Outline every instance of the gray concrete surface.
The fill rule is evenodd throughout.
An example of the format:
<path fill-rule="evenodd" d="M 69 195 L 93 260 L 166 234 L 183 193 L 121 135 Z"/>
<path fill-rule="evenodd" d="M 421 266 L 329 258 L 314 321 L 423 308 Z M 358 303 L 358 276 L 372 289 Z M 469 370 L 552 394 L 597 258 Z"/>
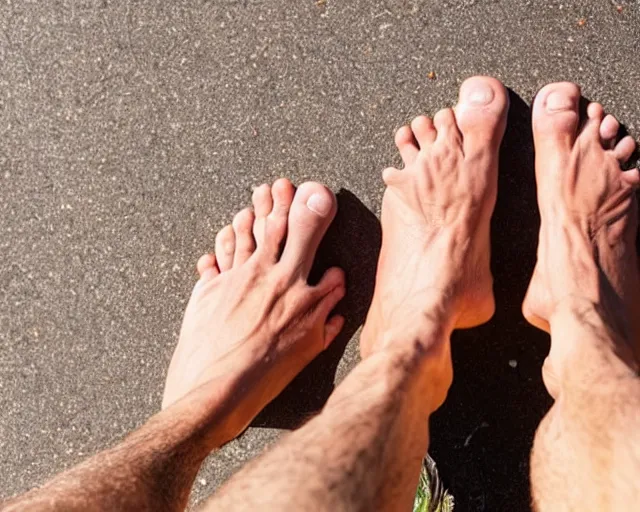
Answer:
<path fill-rule="evenodd" d="M 382 191 L 379 170 L 397 161 L 392 142 L 393 130 L 417 114 L 453 104 L 462 79 L 481 72 L 497 76 L 513 89 L 516 108 L 502 170 L 497 236 L 503 249 L 494 256 L 500 312 L 487 328 L 457 335 L 453 345 L 457 375 L 449 404 L 435 417 L 433 451 L 462 510 L 524 510 L 528 504 L 527 451 L 536 425 L 549 404 L 538 376 L 548 341 L 525 325 L 517 313 L 534 255 L 536 218 L 526 104 L 543 84 L 564 78 L 583 84 L 585 96 L 599 100 L 637 135 L 640 128 L 640 3 L 620 0 L 621 12 L 608 0 L 425 0 L 293 0 L 278 2 L 256 0 L 130 1 L 96 0 L 0 0 L 0 473 L 0 497 L 22 492 L 121 438 L 159 408 L 165 371 L 176 340 L 197 257 L 212 247 L 214 235 L 249 200 L 251 187 L 284 175 L 299 183 L 308 179 L 322 180 L 335 190 L 346 189 L 377 215 Z M 279 436 L 277 413 L 211 458 L 196 482 L 194 500 L 201 500 L 242 464 Z M 361 225 L 347 220 L 338 235 L 356 241 L 350 260 L 356 268 L 359 254 L 375 254 Z M 356 344 L 351 341 L 337 370 L 338 381 L 357 360 Z M 308 380 L 298 397 L 314 392 Z"/>

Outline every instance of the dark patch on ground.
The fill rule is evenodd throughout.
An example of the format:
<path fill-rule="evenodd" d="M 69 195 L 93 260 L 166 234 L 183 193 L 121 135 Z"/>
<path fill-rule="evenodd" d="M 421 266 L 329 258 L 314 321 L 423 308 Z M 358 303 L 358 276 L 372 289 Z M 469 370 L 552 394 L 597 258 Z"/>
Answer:
<path fill-rule="evenodd" d="M 498 201 L 492 223 L 492 268 L 495 280 L 494 290 L 498 306 L 495 317 L 487 324 L 479 328 L 454 333 L 453 341 L 454 381 L 446 403 L 433 417 L 431 453 L 437 463 L 442 476 L 456 500 L 456 511 L 486 511 L 527 510 L 529 505 L 528 455 L 538 423 L 551 405 L 551 399 L 543 393 L 540 369 L 549 347 L 548 336 L 528 325 L 521 313 L 521 307 L 535 263 L 539 222 L 534 174 L 534 159 L 529 106 L 514 92 L 510 91 L 511 106 L 506 133 L 501 152 Z M 510 367 L 509 361 L 518 363 L 515 368 Z"/>

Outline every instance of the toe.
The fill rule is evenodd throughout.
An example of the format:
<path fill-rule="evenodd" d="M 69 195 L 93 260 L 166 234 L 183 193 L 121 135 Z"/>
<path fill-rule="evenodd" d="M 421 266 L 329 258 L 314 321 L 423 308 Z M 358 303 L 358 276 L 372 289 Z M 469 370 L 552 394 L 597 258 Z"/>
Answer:
<path fill-rule="evenodd" d="M 611 115 L 607 115 L 603 120 L 601 124 L 599 129 L 599 133 L 603 147 L 606 149 L 613 149 L 615 146 L 615 142 L 620 127 L 619 123 L 615 117 Z"/>
<path fill-rule="evenodd" d="M 344 272 L 340 268 L 334 267 L 326 271 L 319 283 L 313 287 L 314 292 L 321 298 L 319 303 L 316 309 L 321 318 L 326 321 L 325 328 L 325 348 L 332 342 L 339 333 L 344 324 L 344 318 L 339 315 L 329 317 L 338 303 L 344 296 L 346 292 Z"/>
<path fill-rule="evenodd" d="M 411 124 L 411 129 L 421 149 L 422 148 L 427 147 L 435 141 L 437 134 L 433 121 L 428 116 L 421 115 L 414 119 Z"/>
<path fill-rule="evenodd" d="M 587 107 L 587 117 L 586 121 L 583 125 L 579 135 L 579 138 L 583 144 L 593 145 L 600 141 L 600 129 L 604 116 L 604 109 L 600 103 L 592 102 Z"/>
<path fill-rule="evenodd" d="M 640 169 L 636 168 L 635 168 L 622 172 L 622 178 L 625 183 L 630 186 L 634 188 L 640 188 Z"/>
<path fill-rule="evenodd" d="M 246 208 L 237 213 L 232 223 L 235 234 L 235 249 L 233 263 L 233 267 L 239 266 L 245 263 L 253 253 L 256 247 L 253 235 L 254 213 L 251 208 Z"/>
<path fill-rule="evenodd" d="M 194 286 L 193 292 L 195 292 L 203 286 L 206 282 L 220 275 L 220 271 L 218 267 L 215 256 L 211 254 L 206 254 L 201 256 L 197 263 L 197 268 L 200 278 Z"/>
<path fill-rule="evenodd" d="M 252 202 L 256 219 L 260 219 L 265 217 L 273 210 L 273 201 L 271 191 L 271 187 L 267 184 L 262 184 L 262 185 L 254 189 L 252 197 Z"/>
<path fill-rule="evenodd" d="M 324 332 L 324 348 L 326 349 L 335 339 L 341 331 L 343 327 L 345 322 L 345 318 L 340 315 L 335 315 L 326 321 Z"/>
<path fill-rule="evenodd" d="M 307 182 L 298 188 L 289 214 L 287 239 L 280 263 L 293 275 L 296 275 L 306 280 L 314 260 L 317 249 L 337 211 L 337 202 L 332 192 L 323 185 L 312 182 Z"/>
<path fill-rule="evenodd" d="M 395 133 L 395 142 L 405 166 L 407 166 L 414 162 L 419 152 L 419 148 L 415 139 L 412 131 L 409 126 L 403 126 Z"/>
<path fill-rule="evenodd" d="M 509 104 L 509 98 L 505 87 L 499 80 L 489 77 L 479 77 L 468 78 L 461 86 L 458 103 L 455 108 L 455 113 L 457 124 L 463 136 L 463 144 L 465 155 L 485 151 L 488 146 L 493 152 L 497 151 L 505 131 Z"/>
<path fill-rule="evenodd" d="M 589 120 L 597 122 L 599 126 L 604 118 L 604 109 L 601 103 L 593 102 L 588 105 L 587 110 L 587 116 Z"/>
<path fill-rule="evenodd" d="M 273 202 L 271 188 L 268 184 L 263 184 L 255 189 L 252 196 L 252 201 L 254 209 L 255 217 L 253 228 L 253 232 L 254 238 L 258 247 L 264 244 L 265 236 L 266 222 L 268 214 L 273 210 Z"/>
<path fill-rule="evenodd" d="M 626 163 L 630 159 L 634 152 L 636 148 L 636 143 L 632 136 L 626 136 L 617 144 L 613 150 L 613 154 L 618 160 L 622 164 Z"/>
<path fill-rule="evenodd" d="M 400 180 L 402 176 L 402 171 L 399 170 L 393 167 L 388 167 L 383 170 L 382 175 L 383 181 L 386 186 L 392 186 Z"/>
<path fill-rule="evenodd" d="M 448 108 L 438 111 L 433 119 L 433 123 L 437 132 L 436 142 L 451 144 L 461 145 L 462 137 L 457 126 L 454 112 L 452 109 Z"/>
<path fill-rule="evenodd" d="M 538 93 L 534 102 L 532 118 L 534 141 L 537 148 L 552 150 L 566 150 L 572 148 L 576 139 L 579 122 L 580 87 L 572 83 L 564 82 L 547 85 Z"/>
<path fill-rule="evenodd" d="M 267 215 L 264 235 L 261 239 L 261 244 L 259 247 L 265 257 L 275 261 L 280 253 L 281 248 L 287 232 L 287 225 L 290 208 L 295 194 L 295 188 L 289 180 L 283 178 L 276 180 L 271 188 L 272 202 L 273 206 L 271 212 Z"/>
<path fill-rule="evenodd" d="M 232 266 L 235 249 L 235 234 L 232 226 L 229 225 L 225 227 L 217 234 L 215 242 L 215 255 L 220 271 L 223 272 L 229 270 Z"/>
<path fill-rule="evenodd" d="M 197 266 L 197 270 L 200 277 L 201 277 L 208 271 L 212 269 L 216 274 L 219 273 L 215 256 L 212 254 L 205 254 L 198 259 Z"/>

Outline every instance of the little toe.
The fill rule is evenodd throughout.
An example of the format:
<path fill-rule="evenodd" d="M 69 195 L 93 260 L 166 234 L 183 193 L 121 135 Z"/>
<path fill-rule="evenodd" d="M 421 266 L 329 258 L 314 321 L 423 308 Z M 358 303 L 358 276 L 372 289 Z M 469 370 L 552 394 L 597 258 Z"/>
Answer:
<path fill-rule="evenodd" d="M 395 142 L 405 166 L 412 164 L 415 160 L 419 152 L 419 148 L 415 139 L 412 131 L 409 126 L 404 126 L 397 130 L 395 137 Z"/>
<path fill-rule="evenodd" d="M 212 269 L 214 270 L 216 274 L 219 273 L 216 260 L 215 255 L 211 254 L 205 254 L 200 257 L 197 263 L 197 270 L 200 277 L 202 277 L 208 271 Z"/>
<path fill-rule="evenodd" d="M 533 107 L 532 120 L 535 146 L 540 149 L 553 151 L 560 150 L 566 151 L 572 148 L 576 140 L 579 123 L 579 104 L 581 95 L 579 86 L 569 82 L 564 82 L 546 85 L 536 96 Z"/>
<path fill-rule="evenodd" d="M 393 186 L 396 182 L 402 178 L 402 171 L 399 170 L 393 167 L 387 167 L 382 172 L 383 183 L 384 182 L 386 186 Z"/>
<path fill-rule="evenodd" d="M 414 119 L 411 124 L 411 129 L 421 149 L 422 148 L 427 147 L 433 143 L 436 139 L 437 133 L 433 122 L 429 117 L 422 115 Z"/>
<path fill-rule="evenodd" d="M 600 136 L 602 144 L 605 149 L 612 149 L 615 147 L 615 143 L 619 129 L 620 129 L 620 125 L 616 118 L 609 114 L 603 120 L 600 126 L 599 131 Z"/>
<path fill-rule="evenodd" d="M 237 267 L 245 263 L 253 253 L 256 247 L 255 241 L 253 235 L 253 228 L 255 216 L 251 208 L 245 208 L 236 215 L 233 220 L 233 227 L 235 234 L 235 248 L 233 262 L 233 267 Z"/>
<path fill-rule="evenodd" d="M 232 225 L 227 225 L 217 235 L 215 241 L 215 255 L 220 271 L 224 272 L 230 269 L 232 266 L 235 249 L 235 235 Z"/>
<path fill-rule="evenodd" d="M 268 184 L 263 184 L 255 189 L 252 196 L 252 201 L 254 209 L 255 217 L 253 228 L 253 233 L 257 246 L 260 247 L 264 242 L 265 237 L 266 221 L 267 217 L 273 208 L 273 201 L 271 188 Z"/>
<path fill-rule="evenodd" d="M 299 187 L 292 203 L 288 221 L 288 232 L 284 250 L 280 262 L 292 275 L 296 275 L 306 280 L 314 260 L 317 249 L 337 211 L 337 204 L 334 194 L 327 188 L 319 183 L 307 182 Z"/>
<path fill-rule="evenodd" d="M 198 291 L 204 284 L 220 275 L 220 272 L 214 255 L 210 254 L 205 254 L 198 260 L 197 267 L 200 278 L 196 283 L 193 289 L 194 293 Z"/>
<path fill-rule="evenodd" d="M 505 131 L 509 106 L 509 98 L 505 87 L 499 80 L 489 77 L 478 76 L 467 79 L 461 86 L 458 103 L 455 108 L 455 113 L 457 124 L 463 136 L 463 144 L 465 155 L 483 152 L 489 147 L 494 154 L 499 147 Z"/>
<path fill-rule="evenodd" d="M 453 110 L 449 108 L 438 111 L 433 119 L 433 123 L 437 132 L 436 141 L 438 143 L 452 144 L 460 146 L 462 142 L 462 136 L 459 131 L 456 121 L 455 115 Z"/>

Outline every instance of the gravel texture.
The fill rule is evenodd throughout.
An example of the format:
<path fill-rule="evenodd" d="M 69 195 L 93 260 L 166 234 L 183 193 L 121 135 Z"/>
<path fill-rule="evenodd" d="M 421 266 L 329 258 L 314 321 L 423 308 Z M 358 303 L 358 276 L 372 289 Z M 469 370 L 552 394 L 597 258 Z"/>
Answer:
<path fill-rule="evenodd" d="M 211 248 L 215 232 L 248 203 L 252 187 L 285 175 L 297 183 L 320 179 L 340 194 L 341 214 L 323 251 L 323 261 L 346 266 L 351 293 L 342 308 L 351 316 L 347 331 L 336 346 L 258 419 L 257 426 L 210 458 L 195 484 L 194 501 L 202 499 L 245 462 L 323 402 L 333 385 L 358 361 L 356 335 L 370 297 L 380 236 L 377 220 L 382 192 L 380 169 L 398 163 L 392 132 L 417 114 L 453 104 L 461 80 L 475 74 L 493 74 L 512 89 L 512 112 L 501 165 L 500 197 L 495 220 L 493 261 L 499 312 L 488 326 L 454 335 L 455 380 L 448 403 L 433 419 L 432 452 L 460 510 L 525 510 L 528 505 L 528 453 L 537 423 L 550 405 L 538 374 L 549 340 L 526 325 L 518 311 L 535 258 L 537 219 L 528 103 L 539 88 L 552 80 L 572 80 L 581 84 L 586 97 L 599 100 L 637 136 L 640 129 L 639 2 L 599 0 L 443 0 L 290 0 L 279 2 L 255 0 L 132 1 L 92 0 L 0 0 L 0 439 L 0 497 L 24 491 L 123 437 L 159 408 L 164 377 L 195 276 L 195 260 Z"/>

